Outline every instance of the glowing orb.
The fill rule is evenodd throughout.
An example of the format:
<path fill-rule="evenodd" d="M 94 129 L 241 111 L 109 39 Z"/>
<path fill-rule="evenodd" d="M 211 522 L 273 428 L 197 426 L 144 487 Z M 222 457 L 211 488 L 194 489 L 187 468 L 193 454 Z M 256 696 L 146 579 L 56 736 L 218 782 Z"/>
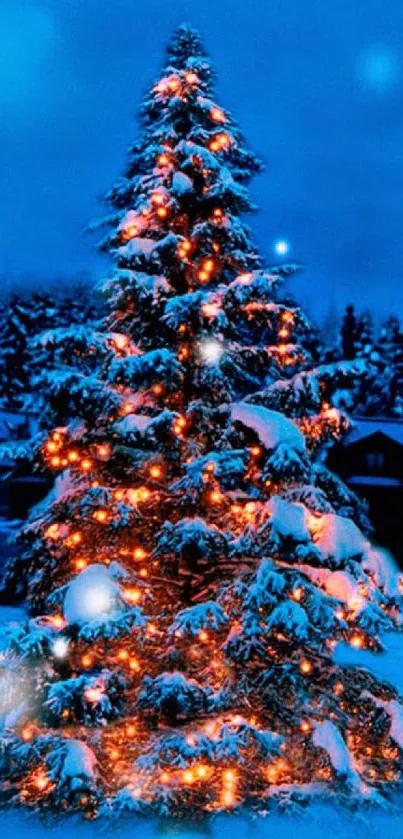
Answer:
<path fill-rule="evenodd" d="M 286 255 L 289 251 L 290 247 L 288 242 L 285 240 L 277 240 L 274 245 L 274 250 L 278 255 L 282 256 Z"/>
<path fill-rule="evenodd" d="M 63 638 L 59 638 L 55 640 L 52 646 L 52 652 L 55 657 L 61 659 L 67 657 L 69 647 L 69 643 L 67 639 Z"/>
<path fill-rule="evenodd" d="M 201 342 L 200 347 L 200 353 L 203 360 L 205 362 L 208 364 L 214 364 L 218 363 L 224 351 L 224 349 L 221 343 L 213 339 L 209 339 Z"/>

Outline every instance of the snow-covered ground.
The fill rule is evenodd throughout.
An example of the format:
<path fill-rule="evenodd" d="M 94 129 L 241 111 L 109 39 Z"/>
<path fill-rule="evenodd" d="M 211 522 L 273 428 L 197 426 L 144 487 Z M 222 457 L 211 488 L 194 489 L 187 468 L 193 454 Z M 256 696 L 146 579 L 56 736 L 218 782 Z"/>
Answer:
<path fill-rule="evenodd" d="M 205 839 L 228 839 L 285 839 L 361 839 L 403 839 L 402 796 L 390 809 L 372 808 L 353 813 L 326 803 L 317 802 L 299 814 L 271 813 L 264 817 L 245 815 L 220 815 L 205 823 L 186 824 L 165 819 L 153 821 L 134 818 L 113 824 L 89 823 L 79 818 L 64 817 L 45 824 L 34 814 L 23 811 L 4 812 L 0 814 L 0 824 L 6 837 L 14 839 L 94 839 L 101 832 L 117 839 L 160 839 L 166 836 L 181 839 Z M 383 637 L 387 652 L 377 655 L 340 644 L 335 653 L 336 660 L 345 665 L 357 665 L 366 667 L 383 679 L 391 682 L 403 695 L 403 635 L 392 633 Z M 23 610 L 0 607 L 0 624 L 23 618 Z"/>

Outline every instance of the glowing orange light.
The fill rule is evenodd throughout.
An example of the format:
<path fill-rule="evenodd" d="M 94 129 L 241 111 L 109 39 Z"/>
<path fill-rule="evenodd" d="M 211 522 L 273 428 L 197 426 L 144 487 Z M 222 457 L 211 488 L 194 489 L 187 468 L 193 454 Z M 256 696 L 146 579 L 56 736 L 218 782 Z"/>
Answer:
<path fill-rule="evenodd" d="M 207 632 L 204 630 L 200 630 L 198 634 L 198 637 L 201 642 L 205 642 L 207 641 L 209 637 Z"/>
<path fill-rule="evenodd" d="M 206 778 L 209 773 L 208 767 L 202 764 L 200 764 L 195 767 L 196 774 L 198 778 L 202 779 Z"/>
<path fill-rule="evenodd" d="M 305 592 L 303 587 L 299 586 L 293 590 L 292 595 L 291 595 L 294 600 L 298 602 L 302 600 Z"/>
<path fill-rule="evenodd" d="M 302 659 L 299 665 L 300 672 L 305 675 L 307 675 L 311 673 L 313 669 L 313 665 L 312 664 L 308 659 L 304 658 L 305 659 Z"/>
<path fill-rule="evenodd" d="M 123 334 L 117 333 L 115 333 L 113 337 L 113 342 L 115 346 L 118 350 L 122 350 L 126 348 L 129 342 L 129 340 L 128 336 Z"/>
<path fill-rule="evenodd" d="M 152 478 L 156 479 L 160 478 L 163 474 L 163 470 L 161 466 L 157 465 L 151 465 L 149 469 L 149 473 Z"/>
<path fill-rule="evenodd" d="M 124 590 L 125 598 L 130 602 L 134 603 L 138 603 L 141 598 L 141 593 L 140 589 L 136 588 L 128 588 Z"/>
<path fill-rule="evenodd" d="M 187 84 L 191 85 L 195 85 L 199 83 L 199 78 L 197 74 L 191 71 L 189 71 L 185 73 L 185 80 Z"/>
<path fill-rule="evenodd" d="M 55 441 L 51 440 L 46 445 L 47 450 L 51 453 L 55 452 L 58 450 L 59 446 Z"/>
<path fill-rule="evenodd" d="M 74 564 L 76 569 L 79 570 L 83 570 L 87 565 L 88 564 L 86 559 L 81 557 L 76 559 Z"/>
<path fill-rule="evenodd" d="M 152 392 L 158 396 L 163 394 L 164 389 L 162 384 L 157 383 L 152 386 Z"/>
<path fill-rule="evenodd" d="M 161 775 L 161 782 L 165 784 L 165 783 L 169 783 L 169 782 L 171 778 L 170 774 L 166 771 L 163 771 Z"/>
<path fill-rule="evenodd" d="M 170 159 L 168 155 L 164 153 L 162 153 L 158 156 L 157 161 L 159 166 L 165 166 L 169 164 L 170 163 Z"/>
<path fill-rule="evenodd" d="M 139 546 L 135 548 L 133 552 L 133 556 L 136 561 L 140 561 L 144 560 L 147 556 L 147 552 L 144 548 Z"/>
<path fill-rule="evenodd" d="M 93 512 L 93 518 L 97 521 L 101 523 L 105 523 L 108 520 L 109 516 L 107 511 L 103 509 L 100 509 Z"/>
<path fill-rule="evenodd" d="M 164 204 L 165 200 L 165 199 L 164 195 L 160 192 L 156 191 L 152 193 L 151 198 L 151 203 L 156 206 L 160 206 Z"/>
<path fill-rule="evenodd" d="M 301 722 L 300 727 L 301 731 L 304 733 L 309 733 L 311 730 L 311 725 L 309 721 L 305 720 Z"/>
<path fill-rule="evenodd" d="M 131 671 L 138 672 L 140 669 L 140 665 L 137 659 L 133 658 L 131 658 L 129 663 L 129 667 Z"/>
<path fill-rule="evenodd" d="M 218 490 L 214 490 L 210 493 L 209 498 L 210 502 L 214 504 L 218 503 L 222 503 L 224 499 L 224 495 Z"/>
<path fill-rule="evenodd" d="M 44 531 L 44 536 L 49 539 L 54 540 L 58 539 L 60 535 L 61 531 L 60 525 L 56 523 L 49 525 L 49 527 Z"/>
<path fill-rule="evenodd" d="M 70 450 L 67 455 L 68 460 L 72 463 L 76 462 L 79 458 L 79 453 L 78 451 L 73 449 L 74 450 Z"/>
<path fill-rule="evenodd" d="M 203 260 L 203 267 L 205 271 L 210 272 L 214 269 L 214 260 L 210 258 Z"/>
<path fill-rule="evenodd" d="M 354 634 L 350 639 L 350 645 L 355 648 L 359 649 L 363 647 L 364 645 L 364 640 L 362 636 L 357 634 Z"/>
<path fill-rule="evenodd" d="M 200 282 L 207 282 L 210 278 L 210 274 L 209 272 L 204 270 L 199 270 L 197 275 Z"/>
<path fill-rule="evenodd" d="M 55 456 L 51 458 L 51 465 L 55 468 L 59 467 L 61 463 L 61 460 L 59 456 Z"/>
<path fill-rule="evenodd" d="M 35 731 L 34 727 L 30 725 L 26 725 L 22 730 L 21 733 L 21 737 L 24 742 L 29 742 L 34 737 Z"/>
<path fill-rule="evenodd" d="M 91 460 L 87 458 L 84 458 L 81 462 L 80 466 L 83 471 L 87 472 L 91 470 L 93 465 Z"/>
<path fill-rule="evenodd" d="M 123 648 L 124 649 L 119 650 L 117 654 L 117 657 L 119 661 L 125 661 L 129 659 L 129 654 L 127 650 Z"/>
<path fill-rule="evenodd" d="M 92 666 L 93 662 L 93 658 L 89 655 L 88 654 L 84 654 L 81 658 L 81 663 L 84 668 L 88 668 Z"/>
<path fill-rule="evenodd" d="M 162 206 L 157 208 L 156 213 L 159 218 L 166 218 L 168 214 L 168 209 L 165 207 Z"/>
<path fill-rule="evenodd" d="M 189 785 L 195 782 L 195 775 L 193 771 L 191 770 L 185 770 L 182 775 L 182 778 L 184 783 Z"/>
<path fill-rule="evenodd" d="M 226 121 L 226 117 L 224 113 L 221 109 L 216 106 L 214 106 L 210 111 L 210 116 L 213 121 L 217 122 L 222 123 Z"/>
<path fill-rule="evenodd" d="M 136 735 L 137 731 L 136 727 L 134 723 L 131 723 L 126 726 L 126 732 L 127 736 L 132 737 L 133 737 Z"/>
<path fill-rule="evenodd" d="M 38 790 L 43 791 L 47 787 L 49 783 L 49 779 L 45 772 L 40 771 L 35 777 L 34 782 L 34 783 Z"/>
<path fill-rule="evenodd" d="M 70 536 L 68 541 L 72 543 L 73 545 L 77 545 L 81 543 L 82 541 L 82 533 L 79 531 L 75 531 Z"/>

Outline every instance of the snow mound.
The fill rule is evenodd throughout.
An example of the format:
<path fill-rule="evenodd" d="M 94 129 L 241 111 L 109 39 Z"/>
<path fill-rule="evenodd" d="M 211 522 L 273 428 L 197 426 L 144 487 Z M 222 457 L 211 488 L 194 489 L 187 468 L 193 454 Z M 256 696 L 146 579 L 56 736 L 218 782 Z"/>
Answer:
<path fill-rule="evenodd" d="M 120 593 L 120 588 L 112 577 L 109 569 L 100 564 L 93 564 L 79 573 L 67 587 L 64 599 L 63 610 L 64 617 L 68 624 L 83 624 L 98 618 L 110 616 L 116 608 Z"/>
<path fill-rule="evenodd" d="M 295 450 L 302 453 L 305 453 L 305 440 L 303 435 L 296 425 L 279 412 L 268 409 L 261 406 L 242 402 L 231 405 L 231 416 L 233 421 L 239 422 L 245 426 L 252 429 L 258 437 L 261 443 L 267 450 L 271 451 L 281 444 L 288 445 Z"/>
<path fill-rule="evenodd" d="M 363 598 L 359 594 L 357 583 L 353 576 L 349 573 L 344 571 L 335 571 L 327 576 L 324 587 L 327 593 L 331 596 L 349 605 L 355 603 L 357 607 L 361 601 L 364 602 Z"/>
<path fill-rule="evenodd" d="M 324 562 L 332 560 L 338 565 L 342 565 L 349 559 L 367 555 L 369 543 L 359 529 L 351 519 L 345 518 L 329 512 L 318 517 L 311 516 L 310 521 L 310 529 L 313 542 L 321 554 Z"/>
<path fill-rule="evenodd" d="M 63 767 L 63 774 L 64 778 L 68 778 L 83 777 L 92 780 L 95 775 L 95 771 L 96 761 L 95 756 L 91 749 L 84 743 L 73 739 L 66 742 L 65 751 L 65 757 Z"/>
<path fill-rule="evenodd" d="M 306 542 L 310 541 L 310 535 L 307 524 L 307 517 L 308 513 L 306 507 L 302 504 L 289 502 L 278 496 L 275 496 L 267 502 L 265 506 L 270 516 L 271 525 L 278 534 L 285 539 L 289 538 L 297 542 Z"/>
<path fill-rule="evenodd" d="M 375 549 L 371 547 L 368 551 L 363 566 L 364 570 L 374 576 L 376 583 L 386 595 L 392 597 L 401 595 L 399 570 L 393 557 L 386 549 Z"/>
<path fill-rule="evenodd" d="M 361 782 L 359 776 L 354 767 L 351 755 L 337 727 L 331 721 L 327 720 L 315 725 L 312 737 L 313 742 L 316 747 L 321 748 L 327 752 L 332 765 L 336 772 L 346 776 L 353 786 L 361 786 Z"/>

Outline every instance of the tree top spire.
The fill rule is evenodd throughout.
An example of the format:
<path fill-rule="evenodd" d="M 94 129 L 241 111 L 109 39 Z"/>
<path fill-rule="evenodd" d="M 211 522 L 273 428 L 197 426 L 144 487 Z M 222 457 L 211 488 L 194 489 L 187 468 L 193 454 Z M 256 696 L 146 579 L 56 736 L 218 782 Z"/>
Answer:
<path fill-rule="evenodd" d="M 199 32 L 188 23 L 182 23 L 176 29 L 167 48 L 168 59 L 181 68 L 184 68 L 189 58 L 206 58 L 207 54 L 205 49 Z"/>

